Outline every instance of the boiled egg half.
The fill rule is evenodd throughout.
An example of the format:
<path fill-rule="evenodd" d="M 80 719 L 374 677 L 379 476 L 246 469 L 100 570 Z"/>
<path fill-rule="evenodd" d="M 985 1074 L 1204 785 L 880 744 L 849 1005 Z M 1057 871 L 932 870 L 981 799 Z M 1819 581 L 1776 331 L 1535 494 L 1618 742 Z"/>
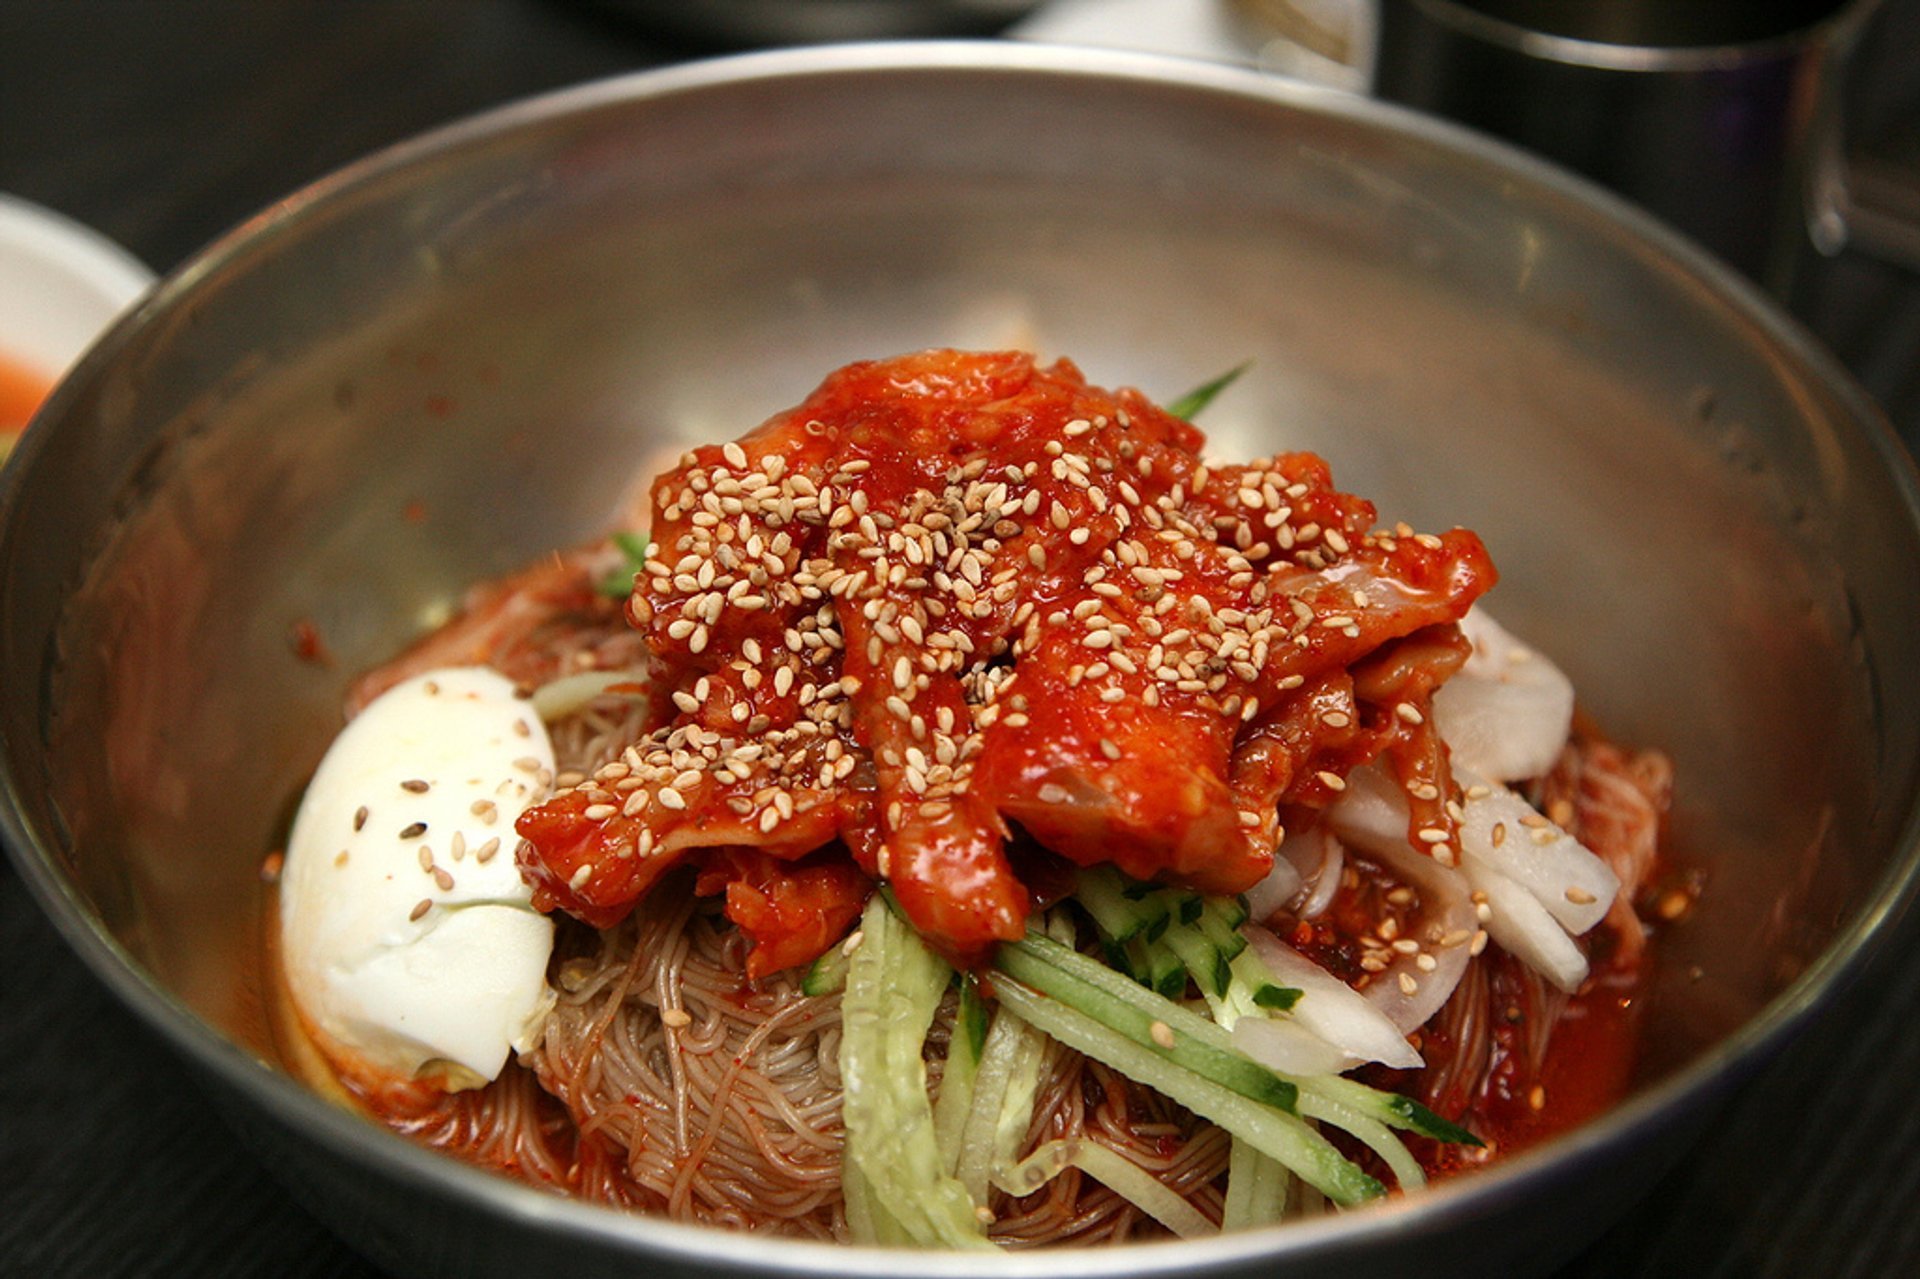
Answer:
<path fill-rule="evenodd" d="M 287 848 L 280 889 L 281 952 L 286 984 L 305 1029 L 338 1072 L 373 1082 L 423 1081 L 450 1090 L 480 1086 L 498 1076 L 512 1051 L 531 1046 L 554 999 L 545 979 L 554 925 L 536 910 L 516 867 L 514 821 L 551 788 L 553 747 L 540 718 L 507 678 L 484 667 L 431 671 L 400 683 L 368 704 L 333 741 L 303 797 Z"/>

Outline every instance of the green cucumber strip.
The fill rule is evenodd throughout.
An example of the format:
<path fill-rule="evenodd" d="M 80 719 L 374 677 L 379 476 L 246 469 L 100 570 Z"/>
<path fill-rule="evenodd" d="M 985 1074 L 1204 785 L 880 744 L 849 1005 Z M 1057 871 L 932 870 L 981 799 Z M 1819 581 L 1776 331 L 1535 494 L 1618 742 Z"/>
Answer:
<path fill-rule="evenodd" d="M 926 1035 L 952 973 L 877 893 L 862 914 L 862 943 L 852 952 L 842 1003 L 841 1066 L 846 1156 L 869 1187 L 885 1187 L 884 1211 L 897 1222 L 907 1241 L 924 1246 L 988 1248 L 972 1200 L 958 1180 L 943 1171 L 922 1053 Z M 874 1237 L 859 1242 L 880 1242 L 880 1211 L 866 1214 Z"/>
<path fill-rule="evenodd" d="M 1015 1086 L 1015 1076 L 1023 1070 L 1030 1043 L 1039 1039 L 1039 1035 L 1021 1019 L 1003 1014 L 994 1015 L 989 1028 L 974 1081 L 973 1097 L 960 1132 L 959 1154 L 954 1174 L 975 1204 L 985 1205 L 1002 1115 L 1006 1112 L 1008 1099 Z"/>
<path fill-rule="evenodd" d="M 1315 1092 L 1303 1092 L 1300 1101 L 1301 1113 L 1305 1117 L 1337 1126 L 1365 1144 L 1379 1156 L 1393 1174 L 1402 1192 L 1422 1188 L 1427 1184 L 1424 1171 L 1405 1146 L 1386 1125 Z"/>
<path fill-rule="evenodd" d="M 1012 1196 L 1021 1197 L 1034 1193 L 1070 1166 L 1080 1169 L 1150 1216 L 1180 1238 L 1206 1237 L 1218 1233 L 1213 1224 L 1187 1201 L 1156 1178 L 1118 1152 L 1087 1138 L 1062 1138 L 1042 1144 L 1026 1159 L 995 1174 L 995 1184 Z"/>
<path fill-rule="evenodd" d="M 983 1050 L 992 1011 L 980 994 L 978 978 L 972 972 L 959 974 L 959 997 L 955 1037 L 964 1040 L 976 1065 Z"/>
<path fill-rule="evenodd" d="M 1246 361 L 1178 397 L 1165 406 L 1165 411 L 1174 417 L 1190 421 L 1208 406 L 1210 402 L 1243 374 L 1250 365 L 1251 361 Z"/>
<path fill-rule="evenodd" d="M 995 982 L 1002 1006 L 1039 1030 L 1164 1095 L 1277 1160 L 1341 1206 L 1353 1206 L 1384 1194 L 1384 1186 L 1346 1159 L 1316 1131 L 1295 1116 L 1256 1101 L 1216 1083 L 1153 1048 L 1149 1048 L 1082 1011 L 1021 984 L 1016 977 Z"/>
<path fill-rule="evenodd" d="M 1183 925 L 1169 929 L 1162 943 L 1175 953 L 1209 1001 L 1225 997 L 1231 977 L 1227 960 L 1216 946 L 1195 927 Z"/>
<path fill-rule="evenodd" d="M 1484 1144 L 1473 1133 L 1443 1118 L 1412 1098 L 1376 1089 L 1340 1076 L 1322 1076 L 1298 1081 L 1301 1087 L 1389 1127 L 1409 1131 L 1444 1142 L 1479 1147 Z"/>
<path fill-rule="evenodd" d="M 842 944 L 837 944 L 815 959 L 800 982 L 802 992 L 809 996 L 824 996 L 838 993 L 844 989 L 850 962 Z"/>
<path fill-rule="evenodd" d="M 1248 943 L 1238 929 L 1247 915 L 1233 898 L 1210 898 L 1205 900 L 1205 908 L 1196 926 L 1208 940 L 1213 943 L 1227 960 L 1235 958 L 1246 949 Z"/>
<path fill-rule="evenodd" d="M 964 1126 L 973 1105 L 976 1078 L 987 1031 L 988 1014 L 977 993 L 977 983 L 971 974 L 959 974 L 959 1003 L 938 1093 L 933 1108 L 935 1137 L 942 1171 L 950 1175 L 956 1172 L 961 1157 Z"/>
<path fill-rule="evenodd" d="M 1157 924 L 1164 926 L 1165 905 L 1153 895 L 1130 895 L 1130 890 L 1137 885 L 1111 866 L 1105 864 L 1077 871 L 1075 897 L 1109 942 L 1124 943 Z"/>
<path fill-rule="evenodd" d="M 1162 940 L 1151 941 L 1142 936 L 1137 936 L 1126 944 L 1124 952 L 1127 962 L 1126 969 L 1136 981 L 1166 998 L 1176 999 L 1186 991 L 1187 970 L 1179 955 Z"/>
<path fill-rule="evenodd" d="M 1248 1229 L 1281 1221 L 1285 1213 L 1290 1176 L 1284 1166 L 1262 1153 L 1250 1143 L 1237 1136 L 1231 1139 L 1227 1186 L 1223 1203 L 1222 1232 Z"/>
<path fill-rule="evenodd" d="M 914 1241 L 887 1208 L 885 1203 L 872 1189 L 853 1161 L 842 1156 L 842 1187 L 849 1233 L 856 1242 L 903 1247 L 912 1246 Z"/>
<path fill-rule="evenodd" d="M 1070 1006 L 1157 1055 L 1164 1056 L 1212 1082 L 1265 1105 L 1291 1112 L 1297 1092 L 1295 1085 L 1236 1051 L 1226 1033 L 1213 1023 L 1049 939 L 1030 934 L 1025 940 L 1002 945 L 996 963 L 1001 970 L 1036 990 Z"/>

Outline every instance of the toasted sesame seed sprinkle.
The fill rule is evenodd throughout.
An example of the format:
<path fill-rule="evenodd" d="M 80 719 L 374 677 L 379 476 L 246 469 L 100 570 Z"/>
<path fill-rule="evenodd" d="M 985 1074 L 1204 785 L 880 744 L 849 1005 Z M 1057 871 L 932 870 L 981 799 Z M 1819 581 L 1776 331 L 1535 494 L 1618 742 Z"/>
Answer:
<path fill-rule="evenodd" d="M 417 821 L 410 824 L 399 831 L 398 838 L 404 840 L 418 838 L 424 835 L 428 828 L 425 822 Z"/>
<path fill-rule="evenodd" d="M 1175 1045 L 1175 1036 L 1171 1027 L 1163 1021 L 1154 1020 L 1149 1027 L 1149 1033 L 1155 1044 L 1165 1050 L 1171 1050 Z"/>
<path fill-rule="evenodd" d="M 418 922 L 432 907 L 433 903 L 431 898 L 422 898 L 414 906 L 408 916 L 410 922 Z"/>

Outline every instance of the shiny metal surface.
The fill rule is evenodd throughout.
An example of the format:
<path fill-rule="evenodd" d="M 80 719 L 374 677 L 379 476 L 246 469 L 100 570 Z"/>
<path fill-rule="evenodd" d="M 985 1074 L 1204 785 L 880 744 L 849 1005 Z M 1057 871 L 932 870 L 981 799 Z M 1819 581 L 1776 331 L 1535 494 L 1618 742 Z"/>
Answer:
<path fill-rule="evenodd" d="M 1718 0 L 1581 0 L 1548 6 L 1505 0 L 1383 0 L 1372 76 L 1379 96 L 1467 123 L 1586 174 L 1639 202 L 1784 296 L 1802 256 L 1811 249 L 1808 221 L 1832 220 L 1838 176 L 1840 86 L 1860 33 L 1879 0 L 1780 0 L 1731 4 Z"/>
<path fill-rule="evenodd" d="M 57 393 L 0 482 L 0 764 L 5 832 L 34 888 L 83 958 L 200 1067 L 239 1125 L 334 1227 L 396 1272 L 812 1274 L 1411 1273 L 1541 1271 L 1596 1232 L 1707 1114 L 1708 1101 L 1790 1032 L 1914 896 L 1920 753 L 1920 519 L 1913 473 L 1866 398 L 1753 291 L 1617 202 L 1472 137 L 1383 107 L 1195 64 L 1003 46 L 825 48 L 674 69 L 528 103 L 382 154 L 276 206 L 173 276 Z M 1326 1222 L 1200 1243 L 990 1260 L 779 1244 L 595 1211 L 454 1165 L 331 1109 L 278 1073 L 260 1016 L 259 862 L 335 727 L 344 681 L 442 615 L 466 584 L 601 528 L 637 469 L 664 447 L 744 430 L 843 360 L 922 345 L 1019 343 L 1078 359 L 1093 378 L 1169 395 L 1242 358 L 1254 368 L 1207 416 L 1221 455 L 1309 446 L 1395 518 L 1479 528 L 1505 574 L 1495 599 L 1504 620 L 1560 659 L 1611 732 L 1672 751 L 1682 780 L 1675 840 L 1710 876 L 1699 918 L 1673 936 L 1652 1002 L 1646 1083 L 1620 1112 L 1537 1154 L 1417 1199 Z M 316 625 L 333 661 L 302 660 L 289 636 Z"/>

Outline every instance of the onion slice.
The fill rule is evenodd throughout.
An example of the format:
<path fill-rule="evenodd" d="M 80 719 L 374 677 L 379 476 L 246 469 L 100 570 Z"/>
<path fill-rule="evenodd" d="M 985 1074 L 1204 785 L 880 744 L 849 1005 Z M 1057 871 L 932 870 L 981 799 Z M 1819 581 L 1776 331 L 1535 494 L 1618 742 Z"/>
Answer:
<path fill-rule="evenodd" d="M 1247 923 L 1241 929 L 1255 955 L 1280 985 L 1298 989 L 1303 993 L 1287 1014 L 1298 1027 L 1323 1041 L 1342 1056 L 1345 1062 L 1334 1070 L 1305 1071 L 1274 1065 L 1288 1073 L 1335 1073 L 1370 1060 L 1400 1069 L 1422 1066 L 1423 1060 L 1398 1028 L 1380 1009 L 1337 977 L 1318 966 L 1263 927 Z M 1275 1047 L 1272 1042 L 1262 1043 L 1263 1032 L 1251 1028 L 1266 1019 L 1245 1016 L 1234 1024 L 1234 1045 L 1263 1063 L 1262 1049 Z M 1296 1039 L 1288 1047 L 1304 1052 Z"/>

